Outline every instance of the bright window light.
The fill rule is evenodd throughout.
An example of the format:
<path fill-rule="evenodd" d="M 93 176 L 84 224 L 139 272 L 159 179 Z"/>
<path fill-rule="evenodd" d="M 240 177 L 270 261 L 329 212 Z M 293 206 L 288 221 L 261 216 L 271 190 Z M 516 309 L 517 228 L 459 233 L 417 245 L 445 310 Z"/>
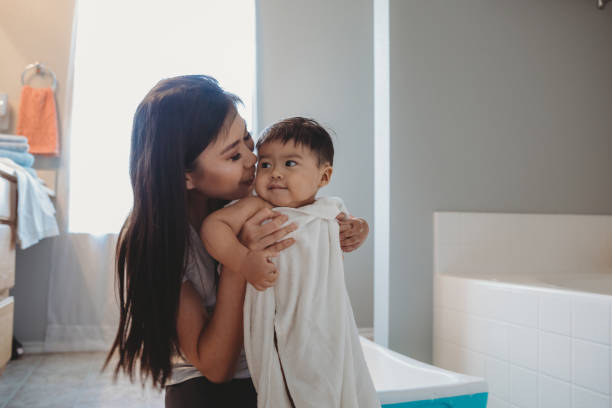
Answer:
<path fill-rule="evenodd" d="M 205 74 L 217 78 L 223 88 L 238 95 L 245 103 L 240 112 L 252 129 L 255 79 L 255 0 L 193 0 L 157 1 L 79 0 L 76 8 L 77 20 L 74 66 L 74 75 L 70 137 L 69 232 L 97 234 L 117 233 L 131 208 L 132 200 L 128 171 L 132 118 L 138 104 L 144 96 L 160 79 L 184 74 Z"/>

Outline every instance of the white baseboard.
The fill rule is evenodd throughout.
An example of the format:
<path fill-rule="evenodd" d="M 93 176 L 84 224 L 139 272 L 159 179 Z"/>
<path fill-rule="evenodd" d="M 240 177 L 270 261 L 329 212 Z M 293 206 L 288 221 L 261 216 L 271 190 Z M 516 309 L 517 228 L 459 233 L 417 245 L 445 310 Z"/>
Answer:
<path fill-rule="evenodd" d="M 44 349 L 44 343 L 40 341 L 33 341 L 31 342 L 22 342 L 22 345 L 24 349 L 24 353 L 27 354 L 37 354 L 45 352 Z"/>
<path fill-rule="evenodd" d="M 373 341 L 374 339 L 374 331 L 373 327 L 367 327 L 365 328 L 358 328 L 359 335 L 364 337 L 368 339 Z"/>

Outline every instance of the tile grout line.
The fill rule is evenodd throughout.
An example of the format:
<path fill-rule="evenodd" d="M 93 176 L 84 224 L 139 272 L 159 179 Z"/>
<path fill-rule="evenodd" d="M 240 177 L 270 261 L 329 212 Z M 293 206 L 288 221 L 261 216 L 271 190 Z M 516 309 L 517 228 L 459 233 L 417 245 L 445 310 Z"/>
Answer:
<path fill-rule="evenodd" d="M 94 368 L 93 370 L 89 370 L 86 378 L 83 382 L 80 388 L 79 386 L 79 391 L 76 392 L 77 394 L 71 408 L 78 408 L 79 404 L 83 398 L 84 392 L 84 386 L 95 384 L 95 380 L 99 373 L 95 367 L 96 363 L 92 362 L 92 366 L 89 368 Z"/>
<path fill-rule="evenodd" d="M 44 358 L 40 358 L 40 361 L 32 367 L 24 378 L 6 400 L 1 406 L 0 404 L 0 408 L 5 408 L 8 404 L 23 387 L 27 381 L 32 375 L 35 370 L 41 365 Z"/>

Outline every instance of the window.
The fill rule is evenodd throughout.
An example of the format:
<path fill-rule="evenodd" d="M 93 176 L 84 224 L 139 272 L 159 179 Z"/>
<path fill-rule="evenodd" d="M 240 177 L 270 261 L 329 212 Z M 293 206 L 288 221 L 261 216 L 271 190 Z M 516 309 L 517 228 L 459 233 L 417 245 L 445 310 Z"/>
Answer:
<path fill-rule="evenodd" d="M 118 232 L 132 205 L 128 168 L 132 118 L 138 104 L 149 90 L 162 78 L 187 74 L 206 74 L 217 78 L 224 88 L 240 96 L 245 105 L 240 111 L 248 126 L 252 126 L 255 83 L 255 5 L 253 0 L 204 0 L 200 1 L 176 0 L 172 2 L 159 1 L 79 0 L 76 9 L 76 39 L 74 47 L 74 74 L 70 136 L 69 232 L 101 234 Z"/>

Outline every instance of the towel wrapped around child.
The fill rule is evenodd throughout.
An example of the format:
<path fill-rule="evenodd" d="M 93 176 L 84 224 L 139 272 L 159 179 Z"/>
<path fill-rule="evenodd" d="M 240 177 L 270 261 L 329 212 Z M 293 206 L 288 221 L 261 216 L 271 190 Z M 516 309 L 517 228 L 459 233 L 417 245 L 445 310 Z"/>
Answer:
<path fill-rule="evenodd" d="M 371 408 L 380 406 L 364 357 L 344 279 L 343 258 L 339 240 L 339 227 L 336 217 L 340 212 L 348 213 L 339 198 L 319 198 L 313 204 L 297 208 L 274 208 L 279 212 L 289 216 L 289 222 L 297 223 L 298 229 L 292 234 L 297 242 L 274 259 L 279 274 L 276 286 L 260 293 L 248 284 L 244 307 L 244 344 L 248 365 L 258 396 L 258 408 L 281 408 L 294 406 L 298 408 L 313 407 Z"/>

